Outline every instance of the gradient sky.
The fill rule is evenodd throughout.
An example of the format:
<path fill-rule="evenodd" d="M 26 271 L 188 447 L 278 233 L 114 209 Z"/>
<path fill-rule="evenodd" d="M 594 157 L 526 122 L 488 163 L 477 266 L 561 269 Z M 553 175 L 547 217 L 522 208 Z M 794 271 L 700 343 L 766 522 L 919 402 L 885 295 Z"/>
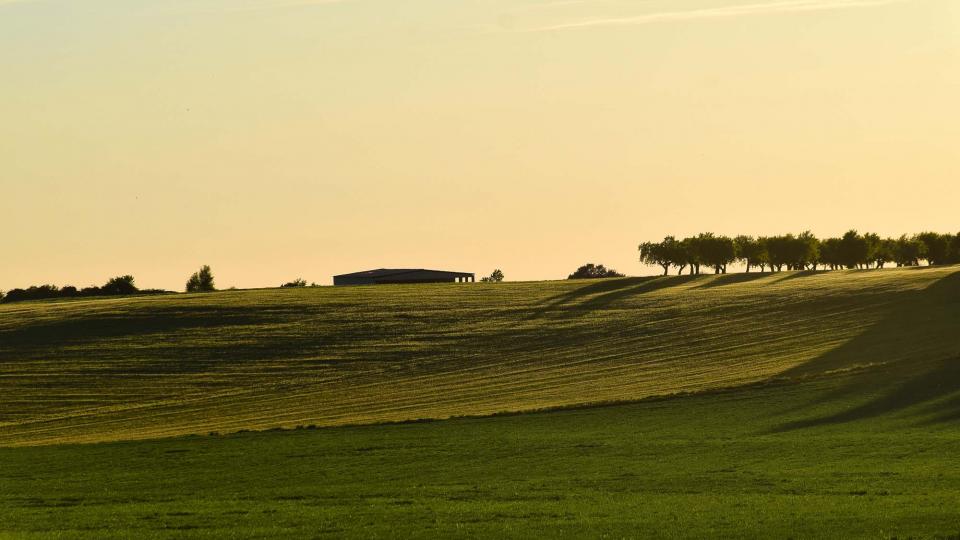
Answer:
<path fill-rule="evenodd" d="M 433 267 L 486 274 L 498 267 L 513 280 L 562 278 L 584 262 L 604 263 L 630 275 L 657 272 L 636 262 L 638 242 L 707 231 L 732 235 L 812 231 L 825 237 L 853 227 L 889 235 L 925 230 L 960 231 L 960 3 L 956 0 L 341 0 L 0 0 L 0 224 L 4 233 L 0 290 L 47 282 L 85 286 L 131 272 L 140 286 L 181 290 L 190 272 L 210 263 L 221 287 L 274 286 L 297 277 L 328 284 L 333 274 L 378 267 Z"/>

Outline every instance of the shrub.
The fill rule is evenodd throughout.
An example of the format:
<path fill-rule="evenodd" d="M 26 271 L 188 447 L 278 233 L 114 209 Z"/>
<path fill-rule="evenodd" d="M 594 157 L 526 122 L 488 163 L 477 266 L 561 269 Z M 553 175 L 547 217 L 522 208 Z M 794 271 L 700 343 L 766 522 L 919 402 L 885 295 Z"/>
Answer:
<path fill-rule="evenodd" d="M 490 276 L 481 278 L 481 282 L 489 282 L 498 283 L 503 281 L 504 277 L 503 272 L 499 269 L 495 269 Z"/>
<path fill-rule="evenodd" d="M 211 269 L 208 265 L 203 265 L 199 271 L 190 276 L 186 284 L 186 292 L 211 292 L 216 290 Z"/>
<path fill-rule="evenodd" d="M 603 264 L 595 265 L 593 263 L 589 263 L 577 269 L 574 273 L 569 275 L 567 279 L 584 279 L 605 278 L 624 277 L 624 275 L 619 273 L 612 269 L 606 269 Z"/>

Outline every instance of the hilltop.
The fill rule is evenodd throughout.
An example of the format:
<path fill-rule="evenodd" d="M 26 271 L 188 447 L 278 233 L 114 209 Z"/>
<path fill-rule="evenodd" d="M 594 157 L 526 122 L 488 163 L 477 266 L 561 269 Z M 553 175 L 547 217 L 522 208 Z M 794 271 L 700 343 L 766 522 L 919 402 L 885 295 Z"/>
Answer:
<path fill-rule="evenodd" d="M 766 384 L 783 384 L 845 373 L 871 374 L 892 370 L 907 381 L 941 380 L 955 374 L 960 347 L 955 331 L 960 325 L 960 270 L 956 266 L 886 270 L 692 276 L 525 283 L 279 289 L 0 305 L 0 356 L 4 389 L 0 396 L 0 446 L 139 439 L 308 425 L 327 426 L 433 419 L 613 403 Z"/>

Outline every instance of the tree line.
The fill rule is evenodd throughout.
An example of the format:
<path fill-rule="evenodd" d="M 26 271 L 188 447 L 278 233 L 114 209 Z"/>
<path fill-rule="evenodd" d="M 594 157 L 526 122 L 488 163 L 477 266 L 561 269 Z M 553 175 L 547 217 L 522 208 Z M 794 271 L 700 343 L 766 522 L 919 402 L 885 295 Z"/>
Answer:
<path fill-rule="evenodd" d="M 849 230 L 842 237 L 819 239 L 808 231 L 796 235 L 790 234 L 766 237 L 737 236 L 733 238 L 704 232 L 681 240 L 669 235 L 661 242 L 644 242 L 638 246 L 641 262 L 653 266 L 660 266 L 666 276 L 671 267 L 677 269 L 678 276 L 688 269 L 690 274 L 701 274 L 701 267 L 712 268 L 716 274 L 727 273 L 727 265 L 739 262 L 745 265 L 748 273 L 754 268 L 764 271 L 871 268 L 882 268 L 891 263 L 899 267 L 920 265 L 922 260 L 929 265 L 960 264 L 960 233 L 954 235 L 929 232 L 895 238 L 883 238 L 873 233 L 860 234 L 857 230 Z"/>
<path fill-rule="evenodd" d="M 71 285 L 60 287 L 49 284 L 13 289 L 4 293 L 0 290 L 0 303 L 9 303 L 30 300 L 61 299 L 93 297 L 118 296 L 140 294 L 165 294 L 171 292 L 160 289 L 139 289 L 135 284 L 135 278 L 129 274 L 112 278 L 102 286 L 92 286 L 79 289 Z M 186 292 L 210 292 L 215 290 L 213 274 L 209 266 L 204 265 L 199 271 L 191 275 L 186 284 Z"/>
<path fill-rule="evenodd" d="M 153 289 L 140 290 L 136 287 L 134 277 L 130 275 L 112 277 L 102 286 L 92 286 L 79 289 L 73 286 L 69 285 L 63 287 L 47 284 L 36 286 L 31 286 L 25 289 L 21 288 L 12 289 L 4 294 L 0 292 L 0 302 L 7 303 L 30 300 L 74 298 L 131 295 L 136 294 L 162 294 L 168 291 Z"/>

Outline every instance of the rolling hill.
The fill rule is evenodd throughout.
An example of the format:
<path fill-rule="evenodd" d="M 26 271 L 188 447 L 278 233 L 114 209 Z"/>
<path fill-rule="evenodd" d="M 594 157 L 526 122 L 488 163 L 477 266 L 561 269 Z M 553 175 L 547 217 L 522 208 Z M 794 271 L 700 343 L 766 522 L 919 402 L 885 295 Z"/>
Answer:
<path fill-rule="evenodd" d="M 613 403 L 774 383 L 788 383 L 845 373 L 889 373 L 924 390 L 928 382 L 958 381 L 956 360 L 960 355 L 960 269 L 935 267 L 890 270 L 632 278 L 601 281 L 253 290 L 194 295 L 24 303 L 0 305 L 0 445 L 11 446 L 141 439 L 313 425 L 330 426 L 433 419 Z M 947 416 L 960 414 L 960 401 L 940 411 Z"/>

